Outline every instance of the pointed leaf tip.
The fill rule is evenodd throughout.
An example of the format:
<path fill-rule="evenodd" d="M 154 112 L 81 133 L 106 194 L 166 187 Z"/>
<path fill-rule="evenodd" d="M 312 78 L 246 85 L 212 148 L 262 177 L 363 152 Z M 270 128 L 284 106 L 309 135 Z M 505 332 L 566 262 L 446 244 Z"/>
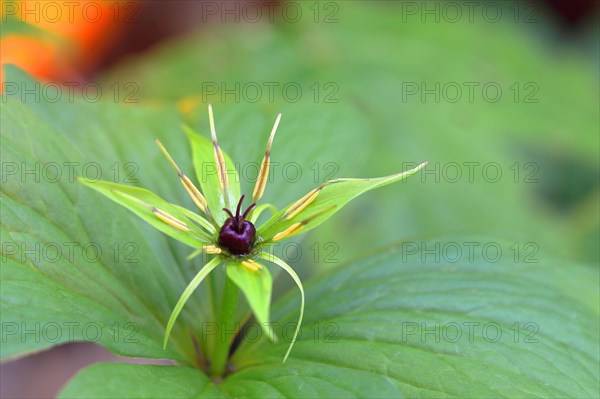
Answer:
<path fill-rule="evenodd" d="M 397 174 L 376 178 L 344 178 L 327 181 L 309 192 L 299 200 L 289 205 L 274 215 L 258 229 L 258 234 L 266 240 L 278 240 L 290 237 L 301 232 L 303 233 L 317 226 L 326 220 L 353 199 L 366 192 L 404 179 L 416 173 L 427 165 L 427 160 L 414 168 Z"/>

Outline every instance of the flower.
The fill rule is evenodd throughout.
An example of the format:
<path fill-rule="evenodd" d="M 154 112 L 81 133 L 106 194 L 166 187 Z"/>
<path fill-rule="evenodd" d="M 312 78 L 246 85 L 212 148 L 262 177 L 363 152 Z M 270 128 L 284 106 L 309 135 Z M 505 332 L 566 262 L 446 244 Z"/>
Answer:
<path fill-rule="evenodd" d="M 220 265 L 225 263 L 228 280 L 234 283 L 244 294 L 254 315 L 272 341 L 276 338 L 268 326 L 271 290 L 271 277 L 263 262 L 269 262 L 285 270 L 293 279 L 300 290 L 301 298 L 300 314 L 293 338 L 284 357 L 286 361 L 295 342 L 301 325 L 304 309 L 304 293 L 301 281 L 293 269 L 283 260 L 266 251 L 274 243 L 312 229 L 326 220 L 352 199 L 365 192 L 403 179 L 415 173 L 425 166 L 425 162 L 410 170 L 381 178 L 341 179 L 330 180 L 318 186 L 296 201 L 278 211 L 273 205 L 265 204 L 258 205 L 265 191 L 269 172 L 271 148 L 282 114 L 277 116 L 269 138 L 252 195 L 251 203 L 242 213 L 242 206 L 245 196 L 241 194 L 236 170 L 226 168 L 234 163 L 219 147 L 215 127 L 212 108 L 209 104 L 208 108 L 211 137 L 210 141 L 184 126 L 192 147 L 194 165 L 200 182 L 200 188 L 182 171 L 161 143 L 156 139 L 157 145 L 177 174 L 182 185 L 200 212 L 195 213 L 185 208 L 167 202 L 148 190 L 104 181 L 93 181 L 81 179 L 82 183 L 98 191 L 114 201 L 124 206 L 164 233 L 196 249 L 190 257 L 203 253 L 215 256 L 196 275 L 183 292 L 173 310 L 166 327 L 163 346 L 166 347 L 170 333 L 180 312 L 194 291 L 207 275 Z M 267 221 L 258 227 L 254 226 L 260 214 L 269 209 L 273 214 Z"/>

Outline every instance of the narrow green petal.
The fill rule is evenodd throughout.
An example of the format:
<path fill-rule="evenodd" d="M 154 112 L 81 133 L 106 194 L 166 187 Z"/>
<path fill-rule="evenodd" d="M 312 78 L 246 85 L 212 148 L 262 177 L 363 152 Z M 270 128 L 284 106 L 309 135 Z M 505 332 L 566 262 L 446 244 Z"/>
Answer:
<path fill-rule="evenodd" d="M 150 191 L 142 188 L 135 187 L 104 181 L 98 181 L 79 178 L 78 181 L 84 185 L 93 189 L 104 195 L 115 202 L 125 207 L 134 213 L 160 231 L 185 244 L 195 248 L 201 247 L 211 240 L 210 235 L 195 224 L 192 219 L 188 217 L 191 211 L 182 212 L 181 208 L 166 201 Z M 166 222 L 164 214 L 169 220 L 173 220 L 173 223 Z M 187 229 L 182 229 L 183 225 Z"/>
<path fill-rule="evenodd" d="M 227 261 L 226 271 L 228 276 L 239 288 L 244 294 L 258 322 L 263 330 L 272 342 L 276 339 L 269 325 L 269 317 L 272 287 L 272 278 L 269 270 L 265 267 L 254 261 L 236 261 Z M 248 262 L 250 266 L 244 265 Z"/>
<path fill-rule="evenodd" d="M 228 155 L 223 152 L 223 157 L 228 178 L 228 199 L 226 200 L 220 187 L 220 180 L 217 165 L 214 158 L 214 147 L 212 141 L 193 131 L 190 127 L 183 125 L 182 127 L 189 139 L 192 150 L 193 161 L 196 175 L 200 184 L 200 188 L 207 202 L 209 210 L 215 219 L 218 225 L 222 225 L 228 216 L 221 209 L 228 206 L 227 203 L 236 205 L 240 197 L 240 187 L 239 178 L 234 163 Z"/>
<path fill-rule="evenodd" d="M 166 347 L 171 331 L 178 316 L 186 303 L 192 294 L 205 277 L 221 263 L 221 257 L 215 257 L 202 268 L 191 281 L 183 292 L 172 312 L 167 325 L 165 332 L 163 344 L 163 349 Z"/>
<path fill-rule="evenodd" d="M 312 190 L 299 200 L 287 206 L 274 215 L 258 229 L 258 233 L 263 240 L 267 241 L 271 240 L 275 241 L 305 232 L 317 226 L 326 220 L 348 203 L 349 201 L 366 192 L 404 179 L 422 169 L 428 162 L 424 162 L 415 168 L 401 173 L 379 178 L 353 179 L 337 179 L 326 182 Z"/>
<path fill-rule="evenodd" d="M 300 291 L 301 295 L 301 302 L 300 313 L 297 326 L 292 340 L 284 357 L 283 362 L 285 363 L 291 351 L 296 340 L 300 330 L 303 317 L 305 302 L 305 296 L 302 283 L 299 277 L 296 273 L 287 263 L 273 255 L 265 252 L 261 252 L 260 257 L 277 265 L 287 272 L 292 278 L 298 287 Z"/>

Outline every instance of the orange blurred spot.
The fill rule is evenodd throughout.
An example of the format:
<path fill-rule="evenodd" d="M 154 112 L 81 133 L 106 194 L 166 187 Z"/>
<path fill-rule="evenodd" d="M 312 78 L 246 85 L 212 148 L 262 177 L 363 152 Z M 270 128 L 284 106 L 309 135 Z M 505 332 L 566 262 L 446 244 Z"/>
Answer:
<path fill-rule="evenodd" d="M 0 38 L 0 61 L 2 65 L 9 63 L 15 64 L 42 81 L 54 80 L 59 81 L 72 80 L 81 81 L 81 77 L 92 71 L 102 60 L 128 22 L 132 22 L 133 11 L 137 10 L 138 1 L 96 1 L 88 0 L 57 2 L 50 2 L 35 0 L 23 0 L 10 2 L 4 1 L 0 8 L 0 12 L 3 22 L 8 18 L 14 18 L 50 33 L 50 35 L 36 34 L 11 34 Z M 0 81 L 5 81 L 0 71 Z"/>

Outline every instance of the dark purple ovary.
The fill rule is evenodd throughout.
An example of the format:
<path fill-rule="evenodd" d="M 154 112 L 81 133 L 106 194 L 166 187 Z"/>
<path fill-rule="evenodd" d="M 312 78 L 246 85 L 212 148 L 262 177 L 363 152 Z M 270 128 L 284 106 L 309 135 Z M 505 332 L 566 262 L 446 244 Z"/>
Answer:
<path fill-rule="evenodd" d="M 226 208 L 223 209 L 229 216 L 219 231 L 218 243 L 220 247 L 227 250 L 230 254 L 237 255 L 245 255 L 250 253 L 254 245 L 256 230 L 253 224 L 245 219 L 249 212 L 253 209 L 255 204 L 249 206 L 242 216 L 240 213 L 241 205 L 244 197 L 243 195 L 238 204 L 235 216 Z"/>

